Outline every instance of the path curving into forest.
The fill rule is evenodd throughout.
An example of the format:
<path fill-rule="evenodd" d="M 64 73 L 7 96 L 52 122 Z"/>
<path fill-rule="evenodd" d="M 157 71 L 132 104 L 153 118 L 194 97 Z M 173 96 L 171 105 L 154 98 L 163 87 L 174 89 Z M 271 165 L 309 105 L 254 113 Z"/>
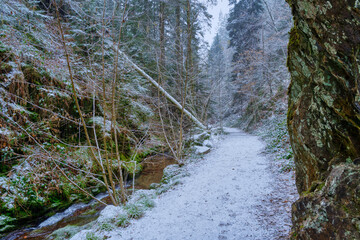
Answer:
<path fill-rule="evenodd" d="M 291 202 L 297 197 L 292 173 L 279 173 L 275 162 L 261 153 L 265 145 L 255 136 L 249 135 L 234 129 L 228 129 L 229 133 L 218 145 L 214 150 L 198 162 L 188 166 L 190 175 L 184 179 L 183 184 L 160 196 L 156 201 L 156 207 L 146 213 L 145 217 L 135 221 L 128 227 L 118 232 L 119 235 L 114 235 L 109 239 L 158 240 L 185 240 L 245 239 L 257 239 L 261 240 L 270 239 L 287 239 L 291 222 L 290 216 Z"/>

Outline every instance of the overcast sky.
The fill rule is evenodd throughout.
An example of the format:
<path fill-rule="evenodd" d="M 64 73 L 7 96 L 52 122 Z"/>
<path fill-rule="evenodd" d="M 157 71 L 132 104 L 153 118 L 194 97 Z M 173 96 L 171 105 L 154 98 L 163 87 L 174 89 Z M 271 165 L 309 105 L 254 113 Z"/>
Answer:
<path fill-rule="evenodd" d="M 221 12 L 223 16 L 229 12 L 229 4 L 228 0 L 218 0 L 218 4 L 215 6 L 210 6 L 208 10 L 211 15 L 213 16 L 211 20 L 211 28 L 207 31 L 205 33 L 205 40 L 211 45 L 212 42 L 214 37 L 215 37 L 218 27 L 219 23 L 219 16 Z"/>

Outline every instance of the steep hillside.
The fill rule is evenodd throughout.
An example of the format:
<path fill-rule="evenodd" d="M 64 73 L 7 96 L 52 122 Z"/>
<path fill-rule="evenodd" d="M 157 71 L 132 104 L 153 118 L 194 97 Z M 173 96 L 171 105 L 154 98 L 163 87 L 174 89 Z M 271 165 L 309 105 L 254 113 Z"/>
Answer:
<path fill-rule="evenodd" d="M 91 196 L 111 188 L 116 195 L 115 187 L 129 176 L 141 170 L 141 162 L 146 156 L 170 152 L 168 142 L 173 140 L 164 138 L 165 129 L 161 127 L 157 107 L 159 100 L 150 85 L 119 58 L 117 76 L 114 72 L 114 60 L 116 56 L 108 35 L 102 45 L 97 31 L 98 27 L 89 28 L 92 17 L 80 19 L 75 6 L 59 5 L 60 19 L 56 18 L 56 8 L 50 5 L 46 6 L 46 1 L 7 1 L 1 6 L 0 65 L 0 191 L 0 233 L 10 230 L 20 224 L 38 216 L 48 216 L 78 200 L 89 200 Z M 62 41 L 58 20 L 60 20 L 64 32 L 71 70 L 73 75 L 75 96 Z M 78 24 L 80 20 L 88 33 Z M 85 129 L 80 119 L 81 115 L 84 119 Z M 162 121 L 168 124 L 168 118 L 164 117 Z M 79 104 L 80 112 L 76 105 L 75 99 Z M 114 197 L 114 203 L 121 201 Z M 179 114 L 175 109 L 174 114 Z M 116 81 L 116 87 L 112 84 Z"/>

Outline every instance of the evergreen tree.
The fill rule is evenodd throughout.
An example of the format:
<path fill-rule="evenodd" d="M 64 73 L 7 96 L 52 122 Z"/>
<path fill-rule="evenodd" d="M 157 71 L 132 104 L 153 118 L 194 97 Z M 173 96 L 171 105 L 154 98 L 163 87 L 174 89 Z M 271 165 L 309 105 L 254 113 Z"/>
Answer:
<path fill-rule="evenodd" d="M 254 0 L 242 0 L 238 2 L 232 0 L 231 2 L 233 5 L 228 19 L 227 30 L 229 31 L 230 41 L 230 47 L 234 48 L 235 52 L 233 56 L 233 63 L 235 64 L 240 60 L 241 54 L 246 51 L 259 49 L 260 37 L 259 31 L 261 28 L 261 15 L 264 10 L 262 3 L 262 1 Z M 234 69 L 236 73 L 240 69 Z"/>
<path fill-rule="evenodd" d="M 237 88 L 232 100 L 232 112 L 238 116 L 237 123 L 243 127 L 250 129 L 254 127 L 263 119 L 271 115 L 270 112 L 274 110 L 274 101 L 278 101 L 281 97 L 285 97 L 286 92 L 284 91 L 289 80 L 288 72 L 285 67 L 286 57 L 286 46 L 288 39 L 287 35 L 291 25 L 291 14 L 288 6 L 284 1 L 270 0 L 241 0 L 239 1 L 233 0 L 229 2 L 232 6 L 227 24 L 230 40 L 230 46 L 234 52 L 232 59 L 232 74 L 231 78 L 233 83 Z M 279 103 L 281 107 L 277 106 L 277 110 L 284 108 L 283 104 Z"/>
<path fill-rule="evenodd" d="M 226 66 L 224 63 L 225 62 L 224 49 L 221 43 L 221 39 L 218 33 L 215 37 L 211 47 L 209 51 L 208 61 L 209 69 L 209 77 L 212 83 L 212 87 L 216 90 L 212 100 L 216 103 L 214 107 L 215 109 L 215 117 L 219 123 L 222 123 L 223 113 L 223 103 L 222 99 L 223 91 L 222 93 L 225 78 Z"/>
<path fill-rule="evenodd" d="M 244 92 L 244 89 L 252 95 L 255 80 L 258 69 L 251 66 L 251 59 L 250 57 L 260 50 L 260 30 L 262 26 L 262 14 L 264 10 L 262 3 L 262 1 L 254 0 L 240 0 L 239 2 L 235 1 L 232 1 L 232 6 L 228 20 L 227 29 L 229 31 L 230 45 L 234 50 L 234 54 L 232 60 L 233 66 L 232 79 L 238 86 L 238 90 L 234 97 L 233 106 L 243 106 L 247 99 L 247 93 Z"/>
<path fill-rule="evenodd" d="M 233 54 L 232 48 L 229 48 L 229 34 L 226 28 L 226 26 L 228 15 L 222 16 L 221 14 L 217 33 L 208 52 L 207 67 L 207 72 L 208 76 L 206 88 L 208 95 L 208 101 L 205 105 L 206 109 L 203 111 L 208 113 L 209 121 L 212 122 L 217 122 L 221 127 L 225 116 L 229 113 L 230 105 L 232 100 L 233 90 L 232 83 L 230 82 L 231 76 L 231 61 Z"/>

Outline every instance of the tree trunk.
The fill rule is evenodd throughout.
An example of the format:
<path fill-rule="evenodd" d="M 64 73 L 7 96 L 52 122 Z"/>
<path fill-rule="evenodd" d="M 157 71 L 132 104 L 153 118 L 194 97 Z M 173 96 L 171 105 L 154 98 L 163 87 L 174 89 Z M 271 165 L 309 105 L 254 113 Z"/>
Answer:
<path fill-rule="evenodd" d="M 183 109 L 183 105 L 182 105 L 174 98 L 168 93 L 151 77 L 146 73 L 139 67 L 125 54 L 122 51 L 118 50 L 123 59 L 133 68 L 142 76 L 146 79 L 163 94 L 170 101 L 180 110 L 182 110 Z M 192 114 L 186 109 L 184 109 L 184 113 L 187 116 L 199 127 L 203 129 L 206 129 L 206 127 Z M 117 50 L 117 46 L 114 46 L 115 50 Z"/>
<path fill-rule="evenodd" d="M 160 1 L 159 5 L 160 3 L 159 9 L 160 7 L 159 16 L 159 30 L 160 36 L 159 41 L 160 39 L 160 55 L 159 62 L 160 72 L 163 73 L 163 71 L 165 68 L 165 3 L 161 0 Z M 161 82 L 163 80 L 161 76 Z M 162 74 L 160 75 L 163 76 Z"/>

